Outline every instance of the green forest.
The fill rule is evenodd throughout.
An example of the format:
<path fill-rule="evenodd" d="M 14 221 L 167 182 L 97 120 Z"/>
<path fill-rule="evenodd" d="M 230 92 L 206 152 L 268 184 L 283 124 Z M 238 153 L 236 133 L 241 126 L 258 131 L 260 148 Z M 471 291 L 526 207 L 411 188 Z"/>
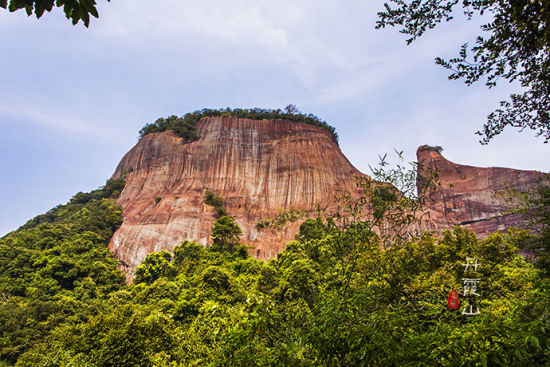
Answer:
<path fill-rule="evenodd" d="M 89 193 L 78 193 L 67 203 L 37 217 L 0 240 L 0 366 L 363 366 L 494 366 L 548 365 L 550 361 L 550 282 L 548 276 L 549 191 L 547 185 L 529 196 L 533 206 L 525 212 L 538 224 L 538 235 L 513 229 L 481 239 L 474 233 L 458 227 L 446 231 L 439 237 L 427 232 L 405 237 L 383 229 L 403 222 L 394 214 L 402 211 L 413 199 L 389 194 L 379 186 L 364 191 L 377 206 L 371 217 L 351 220 L 323 215 L 303 221 L 298 236 L 276 257 L 267 262 L 251 258 L 239 239 L 241 230 L 231 217 L 221 213 L 212 229 L 213 244 L 209 247 L 186 241 L 169 252 L 151 253 L 137 269 L 133 282 L 128 284 L 107 247 L 110 237 L 122 221 L 121 207 L 113 202 L 123 189 L 123 180 L 109 180 L 104 187 Z M 447 297 L 452 288 L 461 292 L 466 258 L 475 258 L 480 264 L 474 274 L 479 280 L 479 315 L 468 316 L 447 306 Z M 344 207 L 350 208 L 364 201 L 343 197 Z M 537 261 L 519 254 L 520 248 L 532 254 L 537 249 Z M 224 202 L 211 194 L 206 201 Z"/>

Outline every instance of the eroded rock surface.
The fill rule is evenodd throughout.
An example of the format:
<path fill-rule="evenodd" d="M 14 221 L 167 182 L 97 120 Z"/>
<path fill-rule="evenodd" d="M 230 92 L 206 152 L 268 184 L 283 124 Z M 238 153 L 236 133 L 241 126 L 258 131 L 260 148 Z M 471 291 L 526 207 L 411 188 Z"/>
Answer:
<path fill-rule="evenodd" d="M 427 188 L 427 193 L 429 197 L 428 206 L 430 210 L 431 222 L 427 227 L 439 232 L 443 229 L 458 225 L 471 229 L 481 235 L 501 231 L 510 226 L 525 226 L 527 221 L 519 214 L 510 214 L 511 205 L 506 200 L 506 196 L 502 195 L 506 189 L 515 189 L 519 191 L 524 191 L 536 185 L 542 176 L 542 172 L 495 167 L 484 168 L 457 164 L 446 159 L 436 150 L 427 146 L 420 146 L 417 151 L 417 160 L 425 169 L 419 173 L 421 183 L 431 172 L 437 171 L 439 175 L 439 186 L 434 189 Z"/>
<path fill-rule="evenodd" d="M 282 250 L 288 241 L 293 240 L 302 221 L 288 224 L 280 231 L 258 230 L 255 225 L 262 219 L 273 219 L 282 210 L 303 210 L 315 215 L 318 207 L 325 209 L 335 206 L 333 197 L 340 190 L 355 190 L 355 177 L 363 175 L 347 160 L 330 134 L 311 125 L 286 121 L 255 120 L 226 117 L 203 118 L 197 125 L 199 140 L 185 144 L 173 133 L 168 131 L 144 136 L 123 158 L 112 177 L 117 178 L 126 177 L 126 186 L 118 201 L 124 208 L 124 223 L 111 239 L 110 247 L 116 257 L 128 265 L 129 272 L 133 272 L 150 251 L 171 250 L 185 240 L 193 240 L 205 245 L 211 242 L 209 235 L 215 219 L 212 207 L 204 204 L 205 189 L 222 195 L 228 214 L 234 217 L 243 231 L 243 242 L 254 247 L 253 256 L 266 260 Z"/>
<path fill-rule="evenodd" d="M 316 217 L 318 208 L 329 211 L 338 210 L 334 197 L 344 191 L 357 195 L 355 177 L 367 177 L 352 166 L 342 153 L 333 137 L 325 131 L 310 125 L 290 121 L 255 120 L 226 117 L 203 118 L 196 127 L 200 139 L 188 144 L 170 131 L 145 135 L 123 158 L 112 177 L 126 179 L 126 186 L 118 201 L 124 208 L 124 222 L 111 240 L 109 247 L 131 275 L 149 253 L 162 250 L 170 251 L 184 240 L 192 240 L 205 245 L 211 244 L 210 233 L 215 219 L 213 208 L 204 203 L 205 190 L 209 190 L 223 197 L 225 208 L 243 230 L 243 242 L 253 248 L 252 255 L 261 259 L 269 259 L 284 249 L 285 245 L 294 238 L 303 219 L 286 225 L 281 230 L 257 229 L 256 224 L 263 219 L 273 219 L 283 210 L 300 210 L 306 213 L 305 217 Z M 481 234 L 500 230 L 509 225 L 520 225 L 525 222 L 520 216 L 505 214 L 508 208 L 503 199 L 494 197 L 495 190 L 512 187 L 519 188 L 536 184 L 541 173 L 533 171 L 523 171 L 504 168 L 480 168 L 455 164 L 445 159 L 436 151 L 427 147 L 420 147 L 417 153 L 419 162 L 440 172 L 441 186 L 430 194 L 429 210 L 431 215 L 422 228 L 438 232 L 455 225 L 462 225 Z"/>

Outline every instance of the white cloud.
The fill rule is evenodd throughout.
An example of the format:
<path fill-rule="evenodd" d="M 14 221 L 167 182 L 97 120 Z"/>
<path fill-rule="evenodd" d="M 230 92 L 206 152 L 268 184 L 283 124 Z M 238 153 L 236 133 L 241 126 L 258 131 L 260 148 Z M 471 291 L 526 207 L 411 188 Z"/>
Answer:
<path fill-rule="evenodd" d="M 412 46 L 406 48 L 403 36 L 393 29 L 375 31 L 376 12 L 382 8 L 382 2 L 350 0 L 335 3 L 331 1 L 279 1 L 261 2 L 246 0 L 225 1 L 221 0 L 204 1 L 192 0 L 184 2 L 172 0 L 160 0 L 153 2 L 142 0 L 121 0 L 100 5 L 101 19 L 90 28 L 95 36 L 110 42 L 130 43 L 132 48 L 144 47 L 153 53 L 168 46 L 176 57 L 192 58 L 201 68 L 218 69 L 230 74 L 233 68 L 249 65 L 260 68 L 264 65 L 278 65 L 296 78 L 313 95 L 303 103 L 329 103 L 356 96 L 388 83 L 394 83 L 400 75 L 415 72 L 421 64 L 432 64 L 435 56 L 457 50 L 460 43 L 472 35 L 472 27 L 449 27 L 439 32 L 432 32 Z"/>

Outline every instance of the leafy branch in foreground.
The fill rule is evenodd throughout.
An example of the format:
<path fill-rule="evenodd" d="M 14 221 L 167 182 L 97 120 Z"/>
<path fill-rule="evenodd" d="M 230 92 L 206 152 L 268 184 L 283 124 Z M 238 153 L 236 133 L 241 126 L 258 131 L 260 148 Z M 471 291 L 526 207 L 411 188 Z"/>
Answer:
<path fill-rule="evenodd" d="M 425 175 L 425 186 L 437 186 L 438 181 L 436 172 L 415 162 L 404 163 L 403 151 L 395 151 L 398 161 L 392 166 L 387 159 L 387 154 L 379 156 L 380 160 L 376 168 L 370 167 L 373 178 L 361 177 L 356 178 L 359 195 L 345 192 L 340 196 L 335 198 L 342 210 L 331 217 L 331 222 L 338 224 L 342 236 L 336 236 L 335 241 L 340 242 L 344 248 L 348 248 L 349 255 L 341 258 L 341 271 L 345 279 L 340 296 L 345 297 L 352 281 L 360 258 L 364 255 L 365 251 L 370 251 L 374 248 L 381 248 L 385 250 L 402 248 L 408 241 L 418 239 L 420 235 L 417 224 L 428 214 L 423 207 L 425 190 L 416 190 L 417 172 L 422 169 Z"/>
<path fill-rule="evenodd" d="M 438 57 L 436 63 L 451 71 L 450 79 L 462 79 L 468 86 L 483 79 L 489 88 L 494 87 L 500 79 L 519 82 L 520 92 L 511 95 L 509 100 L 500 102 L 500 108 L 489 115 L 487 121 L 477 134 L 482 136 L 481 143 L 486 144 L 508 126 L 535 131 L 537 136 L 542 136 L 546 144 L 550 139 L 550 7 L 547 0 L 524 0 L 508 1 L 486 0 L 481 1 L 461 0 L 391 0 L 385 5 L 385 11 L 379 12 L 376 28 L 383 28 L 387 26 L 398 26 L 401 33 L 408 35 L 407 45 L 422 36 L 427 30 L 435 28 L 438 24 L 452 20 L 460 7 L 467 20 L 471 20 L 474 14 L 483 15 L 490 14 L 491 21 L 481 26 L 482 35 L 477 37 L 473 46 L 463 43 L 458 56 L 447 61 Z"/>
<path fill-rule="evenodd" d="M 380 244 L 384 247 L 389 244 L 400 244 L 417 234 L 415 224 L 429 214 L 423 209 L 428 190 L 417 190 L 417 175 L 420 170 L 423 175 L 421 183 L 423 187 L 435 188 L 439 185 L 438 172 L 417 162 L 404 163 L 403 151 L 395 150 L 396 162 L 392 165 L 388 160 L 387 154 L 379 156 L 380 160 L 377 167 L 370 167 L 372 178 L 364 177 L 356 178 L 356 184 L 361 195 L 355 196 L 348 192 L 344 192 L 341 196 L 336 198 L 343 210 L 334 217 L 335 221 L 343 223 L 344 228 L 349 224 L 361 223 L 371 231 L 377 234 Z"/>
<path fill-rule="evenodd" d="M 96 18 L 99 17 L 96 6 L 96 0 L 10 0 L 8 6 L 8 0 L 0 0 L 0 7 L 6 9 L 7 7 L 11 13 L 20 9 L 24 9 L 30 17 L 34 13 L 37 18 L 40 18 L 46 11 L 49 12 L 55 7 L 62 7 L 66 17 L 72 21 L 73 25 L 75 25 L 81 20 L 87 28 L 89 25 L 90 15 Z"/>

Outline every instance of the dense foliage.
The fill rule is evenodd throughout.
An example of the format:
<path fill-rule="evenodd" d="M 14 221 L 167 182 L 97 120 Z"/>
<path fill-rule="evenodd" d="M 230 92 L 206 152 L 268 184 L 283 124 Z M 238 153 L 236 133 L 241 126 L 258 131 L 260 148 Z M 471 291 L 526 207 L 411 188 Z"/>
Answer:
<path fill-rule="evenodd" d="M 476 14 L 489 16 L 490 21 L 481 26 L 482 35 L 478 36 L 473 47 L 465 43 L 461 48 L 458 56 L 448 61 L 438 57 L 435 62 L 452 71 L 449 79 L 463 79 L 468 86 L 483 79 L 489 88 L 494 87 L 499 80 L 518 81 L 520 93 L 510 95 L 510 100 L 501 102 L 501 107 L 489 115 L 483 129 L 477 133 L 482 136 L 482 142 L 486 143 L 508 126 L 515 127 L 521 130 L 528 128 L 543 136 L 545 142 L 550 141 L 550 10 L 548 0 L 525 0 L 505 1 L 489 0 L 479 1 L 463 0 L 459 1 L 437 0 L 390 0 L 385 6 L 385 11 L 379 13 L 377 28 L 388 26 L 399 26 L 401 32 L 410 36 L 406 43 L 410 43 L 440 23 L 451 20 L 460 12 L 459 7 L 469 21 Z"/>
<path fill-rule="evenodd" d="M 300 241 L 293 242 L 276 258 L 266 263 L 249 258 L 245 252 L 214 251 L 192 242 L 186 242 L 175 249 L 173 256 L 167 253 L 150 254 L 144 264 L 155 269 L 147 279 L 141 278 L 125 289 L 115 292 L 102 304 L 101 312 L 79 323 L 67 323 L 57 328 L 42 342 L 37 343 L 19 359 L 19 366 L 97 365 L 104 366 L 303 365 L 372 365 L 381 366 L 404 365 L 542 365 L 550 363 L 548 282 L 541 278 L 537 270 L 516 253 L 517 233 L 497 234 L 480 241 L 472 232 L 456 228 L 439 238 L 426 234 L 403 245 L 382 250 L 375 240 L 365 247 L 365 238 L 374 236 L 358 224 L 341 231 L 320 220 L 324 233 L 321 237 L 309 238 L 303 232 Z M 464 259 L 473 255 L 481 260 L 481 315 L 469 317 L 448 309 L 446 299 L 450 289 L 460 289 Z"/>
<path fill-rule="evenodd" d="M 124 182 L 120 180 L 109 180 L 105 186 L 90 193 L 78 193 L 67 204 L 58 206 L 47 213 L 31 220 L 19 229 L 0 239 L 0 360 L 15 362 L 18 356 L 30 347 L 44 338 L 53 329 L 60 324 L 85 322 L 102 308 L 101 300 L 122 286 L 125 277 L 118 271 L 118 265 L 107 248 L 108 241 L 122 221 L 120 206 L 113 201 L 121 192 Z"/>
<path fill-rule="evenodd" d="M 334 128 L 313 114 L 303 114 L 294 109 L 285 111 L 278 109 L 273 110 L 256 108 L 252 109 L 203 109 L 188 113 L 181 117 L 178 117 L 174 115 L 167 118 L 159 118 L 154 123 L 146 124 L 139 132 L 141 138 L 145 135 L 169 130 L 173 131 L 187 142 L 193 141 L 198 138 L 195 127 L 198 121 L 205 117 L 228 116 L 240 118 L 245 118 L 257 120 L 267 119 L 272 120 L 282 120 L 306 123 L 320 128 L 329 132 L 335 141 L 338 141 L 338 136 Z"/>
<path fill-rule="evenodd" d="M 525 232 L 512 230 L 480 239 L 474 233 L 458 227 L 437 237 L 429 233 L 402 232 L 411 221 L 407 214 L 418 207 L 413 198 L 396 193 L 395 186 L 366 179 L 357 181 L 363 196 L 342 195 L 339 206 L 348 214 L 304 220 L 296 237 L 277 257 L 265 263 L 249 257 L 246 247 L 238 242 L 242 231 L 232 217 L 220 216 L 212 228 L 213 243 L 209 248 L 187 240 L 172 252 L 150 253 L 136 271 L 133 283 L 126 286 L 105 244 L 120 221 L 120 208 L 107 197 L 121 191 L 117 181 L 89 194 L 78 194 L 67 204 L 56 209 L 0 240 L 0 332 L 1 361 L 19 366 L 295 366 L 381 366 L 424 365 L 467 366 L 488 365 L 517 366 L 550 364 L 550 282 L 547 274 L 518 255 L 518 245 L 534 238 Z M 481 264 L 474 275 L 481 280 L 478 288 L 480 315 L 468 316 L 460 313 L 466 302 L 461 295 L 458 311 L 447 308 L 447 296 L 452 289 L 462 292 L 465 259 L 475 257 Z M 525 211 L 539 222 L 548 218 L 547 201 L 539 202 L 541 210 Z M 546 244 L 548 227 L 542 226 L 536 240 Z M 399 168 L 388 171 L 398 184 L 403 174 Z M 548 198 L 548 191 L 540 190 L 537 198 Z M 361 214 L 366 205 L 370 215 Z"/>
<path fill-rule="evenodd" d="M 29 16 L 34 13 L 37 18 L 40 18 L 46 11 L 49 12 L 55 7 L 62 7 L 66 17 L 72 21 L 73 25 L 75 25 L 81 20 L 87 28 L 89 24 L 90 15 L 97 18 L 99 17 L 96 7 L 96 0 L 9 0 L 9 7 L 8 4 L 8 0 L 0 0 L 0 7 L 5 9 L 8 8 L 10 12 L 13 12 L 24 8 Z"/>

